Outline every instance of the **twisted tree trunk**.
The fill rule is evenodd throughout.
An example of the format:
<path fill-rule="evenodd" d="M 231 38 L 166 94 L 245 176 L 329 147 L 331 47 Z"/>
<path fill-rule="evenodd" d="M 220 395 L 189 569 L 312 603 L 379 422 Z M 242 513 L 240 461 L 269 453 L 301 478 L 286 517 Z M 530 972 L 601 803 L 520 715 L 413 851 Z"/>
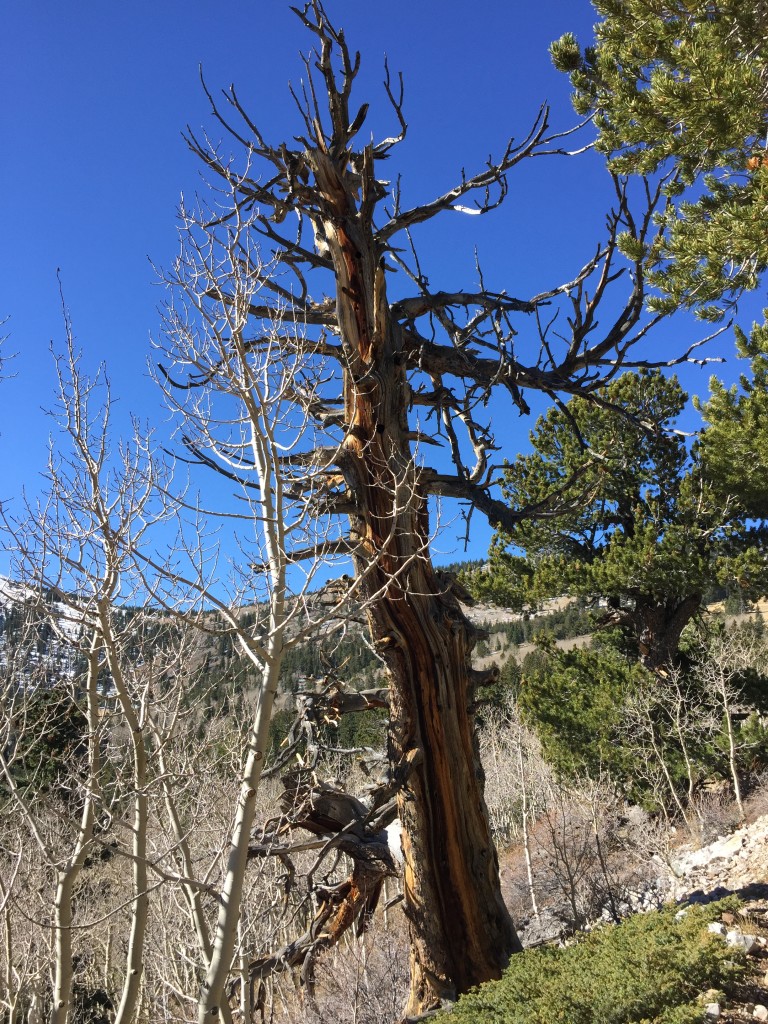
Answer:
<path fill-rule="evenodd" d="M 681 634 L 686 625 L 694 618 L 701 606 L 702 598 L 701 594 L 692 594 L 675 602 L 671 600 L 663 604 L 659 604 L 646 601 L 639 601 L 636 610 L 631 616 L 631 621 L 638 640 L 638 647 L 642 664 L 652 672 L 666 669 L 675 664 L 678 656 Z"/>
<path fill-rule="evenodd" d="M 315 467 L 309 477 L 294 481 L 316 515 L 341 531 L 290 555 L 294 561 L 351 553 L 356 567 L 355 598 L 365 606 L 373 639 L 390 669 L 390 754 L 399 792 L 405 866 L 405 904 L 411 930 L 412 988 L 406 1014 L 416 1017 L 474 985 L 499 976 L 509 957 L 520 945 L 501 897 L 496 854 L 492 845 L 472 713 L 477 676 L 469 665 L 475 634 L 456 597 L 430 563 L 429 497 L 434 494 L 468 503 L 496 525 L 511 527 L 538 508 L 511 509 L 494 494 L 493 429 L 481 410 L 495 390 L 503 391 L 517 410 L 530 412 L 524 392 L 592 394 L 605 376 L 613 376 L 629 347 L 645 335 L 643 257 L 634 259 L 630 292 L 616 315 L 598 332 L 596 314 L 607 286 L 617 278 L 618 235 L 629 224 L 626 190 L 617 182 L 618 207 L 608 215 L 608 240 L 570 282 L 526 300 L 480 287 L 479 291 L 433 291 L 415 256 L 413 268 L 402 256 L 413 228 L 445 212 L 486 213 L 498 207 L 509 193 L 507 174 L 529 156 L 562 153 L 560 133 L 549 134 L 547 107 L 542 107 L 523 141 L 510 140 L 500 157 L 425 204 L 402 208 L 400 189 L 377 177 L 376 169 L 407 134 L 402 92 L 386 67 L 384 86 L 399 134 L 359 147 L 369 105 L 349 108 L 361 59 L 327 18 L 322 0 L 309 0 L 293 9 L 314 40 L 314 50 L 304 58 L 307 87 L 296 99 L 304 126 L 290 141 L 271 146 L 230 88 L 225 113 L 206 89 L 216 119 L 248 153 L 242 169 L 189 131 L 189 146 L 233 194 L 232 216 L 203 217 L 197 227 L 212 242 L 233 223 L 252 225 L 255 237 L 269 242 L 275 261 L 268 266 L 249 259 L 247 246 L 234 260 L 264 292 L 246 307 L 259 336 L 264 319 L 284 322 L 281 345 L 312 360 L 321 391 L 293 388 L 289 399 L 327 444 L 290 455 L 296 467 Z M 510 318 L 560 296 L 568 307 L 571 336 L 554 348 L 546 327 L 535 326 L 533 358 L 526 361 Z M 407 423 L 414 404 L 444 428 L 444 466 L 420 466 L 414 448 L 421 438 Z M 642 252 L 661 189 L 648 192 L 646 213 L 631 228 Z M 385 261 L 416 289 L 388 303 Z M 205 294 L 233 303 L 232 289 L 222 282 Z M 210 464 L 204 452 L 194 449 L 201 464 Z"/>
<path fill-rule="evenodd" d="M 430 528 L 427 498 L 412 454 L 407 422 L 407 386 L 402 334 L 389 315 L 383 267 L 364 217 L 366 191 L 374 189 L 371 158 L 363 175 L 361 209 L 357 207 L 339 164 L 317 150 L 315 173 L 325 204 L 324 226 L 337 280 L 337 314 L 346 360 L 344 388 L 346 436 L 340 462 L 349 492 L 357 503 L 350 530 L 358 542 L 357 570 L 370 601 L 368 615 L 373 638 L 390 670 L 391 757 L 398 782 L 405 876 L 405 906 L 410 928 L 412 984 L 406 1015 L 419 1015 L 479 983 L 497 977 L 520 944 L 501 896 L 496 853 L 491 838 L 472 713 L 474 682 L 469 656 L 475 641 L 474 630 L 455 598 L 437 578 L 429 557 Z"/>

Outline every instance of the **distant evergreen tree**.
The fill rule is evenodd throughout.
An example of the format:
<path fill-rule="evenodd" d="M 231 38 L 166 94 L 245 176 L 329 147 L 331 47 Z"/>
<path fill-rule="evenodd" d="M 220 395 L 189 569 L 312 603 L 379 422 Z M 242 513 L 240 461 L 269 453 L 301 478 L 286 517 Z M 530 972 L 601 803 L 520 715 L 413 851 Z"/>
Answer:
<path fill-rule="evenodd" d="M 87 774 L 88 745 L 87 741 L 88 729 L 85 716 L 72 695 L 67 680 L 60 680 L 52 685 L 34 688 L 26 697 L 24 717 L 20 727 L 12 734 L 11 747 L 6 753 L 15 785 L 39 798 L 51 793 L 59 800 L 67 802 L 75 798 L 71 788 L 81 771 L 84 780 Z"/>
<path fill-rule="evenodd" d="M 520 457 L 504 471 L 503 493 L 513 507 L 538 506 L 545 514 L 520 522 L 513 531 L 497 533 L 491 552 L 489 569 L 466 577 L 476 595 L 520 608 L 563 594 L 603 600 L 603 623 L 621 626 L 644 664 L 653 670 L 674 661 L 683 628 L 700 609 L 704 595 L 714 584 L 732 581 L 751 599 L 765 592 L 764 528 L 750 528 L 738 503 L 723 499 L 722 486 L 708 482 L 697 459 L 690 456 L 683 438 L 671 430 L 687 399 L 675 378 L 644 372 L 626 374 L 600 392 L 601 404 L 576 399 L 541 418 L 531 436 L 533 453 Z"/>

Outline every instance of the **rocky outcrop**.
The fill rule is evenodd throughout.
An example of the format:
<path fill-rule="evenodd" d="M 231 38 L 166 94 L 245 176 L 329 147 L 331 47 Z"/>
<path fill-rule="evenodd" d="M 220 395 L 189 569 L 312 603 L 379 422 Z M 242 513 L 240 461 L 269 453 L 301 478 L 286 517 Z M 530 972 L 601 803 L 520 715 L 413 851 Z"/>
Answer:
<path fill-rule="evenodd" d="M 711 894 L 718 898 L 730 892 L 737 892 L 747 898 L 768 898 L 768 815 L 764 815 L 728 836 L 721 836 L 706 846 L 696 849 L 688 845 L 675 850 L 670 860 L 668 875 L 668 898 L 680 901 L 686 899 L 696 902 Z"/>

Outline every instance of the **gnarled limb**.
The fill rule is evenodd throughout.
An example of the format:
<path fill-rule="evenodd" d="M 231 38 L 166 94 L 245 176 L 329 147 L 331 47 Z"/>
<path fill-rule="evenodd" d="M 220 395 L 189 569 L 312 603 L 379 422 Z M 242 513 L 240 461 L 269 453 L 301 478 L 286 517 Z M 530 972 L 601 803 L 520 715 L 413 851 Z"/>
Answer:
<path fill-rule="evenodd" d="M 383 826 L 395 818 L 394 804 L 373 819 L 369 805 L 332 785 L 314 782 L 311 773 L 303 770 L 289 774 L 283 780 L 285 788 L 281 802 L 284 815 L 280 831 L 302 829 L 325 840 L 312 870 L 312 875 L 332 850 L 342 851 L 352 862 L 352 871 L 348 878 L 334 885 L 314 887 L 312 893 L 315 906 L 312 920 L 304 933 L 274 953 L 253 959 L 247 966 L 247 980 L 250 1002 L 255 1005 L 263 998 L 262 985 L 268 977 L 285 970 L 300 967 L 302 979 L 311 1000 L 313 993 L 314 965 L 321 952 L 334 946 L 349 929 L 354 927 L 357 935 L 365 929 L 378 904 L 384 881 L 398 873 L 398 865 L 389 846 L 387 833 Z M 233 1008 L 241 997 L 242 977 L 230 984 L 227 995 Z M 274 843 L 266 841 L 252 847 L 252 856 L 274 853 Z M 277 846 L 281 856 L 285 856 L 284 850 Z"/>

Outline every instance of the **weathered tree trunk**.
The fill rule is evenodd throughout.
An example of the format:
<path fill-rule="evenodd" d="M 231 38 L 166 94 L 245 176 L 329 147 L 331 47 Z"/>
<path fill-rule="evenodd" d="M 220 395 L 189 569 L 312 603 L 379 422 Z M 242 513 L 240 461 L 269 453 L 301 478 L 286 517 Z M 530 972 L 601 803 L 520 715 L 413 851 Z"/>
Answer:
<path fill-rule="evenodd" d="M 496 852 L 492 843 L 470 708 L 473 698 L 469 655 L 472 643 L 470 629 L 460 610 L 436 590 L 429 565 L 410 575 L 411 596 L 396 592 L 376 609 L 375 635 L 394 638 L 387 657 L 392 679 L 392 755 L 402 768 L 403 784 L 398 801 L 403 829 L 406 907 L 411 930 L 411 991 L 408 1012 L 417 1015 L 481 982 L 498 976 L 520 944 L 501 896 Z"/>
<path fill-rule="evenodd" d="M 368 607 L 372 638 L 388 664 L 391 678 L 391 759 L 400 787 L 399 807 L 403 830 L 406 912 L 410 925 L 412 985 L 407 1015 L 419 1015 L 477 984 L 498 976 L 520 944 L 501 896 L 497 857 L 491 838 L 472 713 L 474 685 L 470 659 L 475 634 L 454 596 L 436 578 L 429 556 L 430 527 L 427 500 L 412 454 L 406 420 L 407 386 L 400 329 L 390 320 L 383 268 L 363 212 L 367 190 L 374 189 L 371 154 L 363 173 L 361 210 L 357 208 L 342 165 L 321 152 L 314 152 L 316 178 L 326 204 L 324 226 L 337 280 L 337 314 L 346 361 L 344 394 L 347 431 L 341 463 L 348 490 L 358 506 L 350 525 L 361 549 L 356 566 L 368 596 L 379 595 Z"/>
<path fill-rule="evenodd" d="M 684 598 L 675 604 L 669 603 L 664 604 L 640 603 L 633 616 L 642 664 L 651 671 L 668 668 L 676 663 L 681 635 L 686 625 L 691 621 L 701 607 L 702 595 L 694 594 Z"/>

